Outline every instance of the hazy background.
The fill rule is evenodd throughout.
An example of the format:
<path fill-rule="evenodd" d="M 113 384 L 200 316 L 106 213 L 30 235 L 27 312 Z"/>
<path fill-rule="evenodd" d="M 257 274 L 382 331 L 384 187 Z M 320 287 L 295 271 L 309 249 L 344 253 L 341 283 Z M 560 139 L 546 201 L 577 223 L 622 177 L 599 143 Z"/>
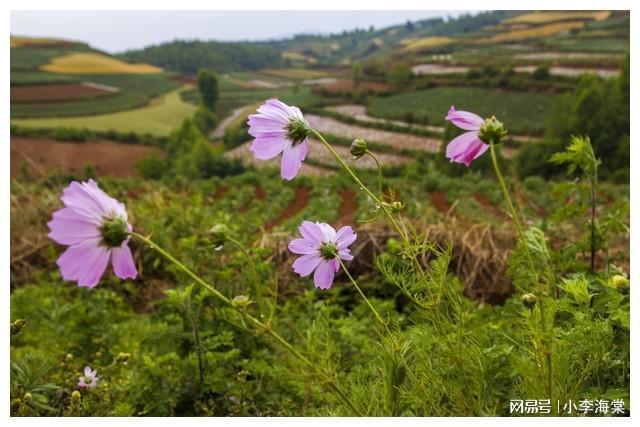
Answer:
<path fill-rule="evenodd" d="M 114 53 L 177 39 L 212 39 L 224 41 L 241 40 L 259 40 L 288 37 L 302 33 L 327 34 L 356 28 L 383 27 L 404 22 L 436 17 L 458 16 L 472 11 L 15 11 L 11 13 L 10 32 L 15 35 L 56 37 L 87 42 L 94 47 Z"/>

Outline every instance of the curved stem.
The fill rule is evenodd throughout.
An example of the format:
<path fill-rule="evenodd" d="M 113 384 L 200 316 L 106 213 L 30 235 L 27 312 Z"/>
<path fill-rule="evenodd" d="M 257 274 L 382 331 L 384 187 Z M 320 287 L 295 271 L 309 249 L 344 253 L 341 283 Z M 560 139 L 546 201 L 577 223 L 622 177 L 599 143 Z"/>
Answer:
<path fill-rule="evenodd" d="M 377 170 L 377 184 L 378 192 L 380 200 L 384 199 L 383 198 L 383 181 L 382 168 L 380 163 L 377 157 L 375 154 L 368 150 L 366 150 L 366 154 L 373 158 L 376 164 Z"/>
<path fill-rule="evenodd" d="M 223 303 L 237 312 L 245 319 L 251 323 L 257 330 L 268 333 L 294 356 L 308 367 L 325 381 L 337 396 L 345 402 L 357 416 L 362 416 L 360 412 L 351 401 L 345 392 L 336 384 L 334 379 L 330 378 L 325 372 L 319 370 L 313 362 L 312 362 L 296 349 L 285 339 L 271 328 L 271 326 L 260 321 L 232 303 L 232 301 L 214 287 L 201 278 L 181 262 L 174 257 L 147 237 L 135 232 L 131 232 L 130 235 L 159 253 L 159 254 L 172 263 L 197 283 L 202 286 L 210 292 Z"/>
<path fill-rule="evenodd" d="M 311 132 L 320 140 L 336 159 L 342 167 L 351 177 L 358 186 L 383 210 L 389 221 L 394 228 L 401 236 L 405 241 L 409 240 L 393 216 L 384 205 L 381 199 L 374 195 L 364 184 L 342 158 L 333 148 L 319 132 L 311 128 Z"/>
<path fill-rule="evenodd" d="M 254 297 L 258 306 L 259 312 L 262 317 L 263 313 L 263 305 L 262 296 L 260 291 L 257 272 L 255 266 L 255 264 L 251 255 L 241 242 L 227 235 L 227 240 L 234 244 L 243 254 L 246 258 L 248 262 L 250 271 L 252 277 L 252 281 Z"/>
<path fill-rule="evenodd" d="M 504 180 L 498 164 L 494 143 L 491 141 L 490 146 L 491 157 L 494 170 L 509 210 L 518 232 L 519 237 L 525 249 L 531 270 L 536 276 L 536 282 L 538 275 L 529 248 L 525 240 L 523 229 Z"/>

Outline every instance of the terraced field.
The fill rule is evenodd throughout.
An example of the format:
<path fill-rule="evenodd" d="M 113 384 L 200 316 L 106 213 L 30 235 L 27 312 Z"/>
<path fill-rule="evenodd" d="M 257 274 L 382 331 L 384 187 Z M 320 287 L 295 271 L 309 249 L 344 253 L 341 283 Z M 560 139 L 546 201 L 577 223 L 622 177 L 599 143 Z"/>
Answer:
<path fill-rule="evenodd" d="M 183 101 L 180 96 L 181 92 L 188 90 L 188 85 L 153 99 L 149 105 L 141 108 L 112 113 L 87 116 L 52 118 L 11 120 L 11 122 L 21 126 L 41 128 L 73 127 L 78 128 L 84 128 L 97 131 L 103 131 L 114 130 L 120 132 L 135 132 L 143 134 L 147 133 L 158 136 L 165 136 L 172 132 L 185 118 L 190 117 L 195 113 L 196 107 Z"/>

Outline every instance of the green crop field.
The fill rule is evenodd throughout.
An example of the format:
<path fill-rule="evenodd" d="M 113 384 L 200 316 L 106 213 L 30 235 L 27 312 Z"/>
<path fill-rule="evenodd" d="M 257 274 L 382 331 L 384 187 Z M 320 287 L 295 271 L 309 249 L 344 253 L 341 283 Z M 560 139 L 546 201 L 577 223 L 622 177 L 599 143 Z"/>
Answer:
<path fill-rule="evenodd" d="M 482 116 L 496 115 L 499 119 L 507 123 L 513 133 L 538 133 L 543 130 L 547 112 L 554 101 L 556 95 L 547 93 L 530 93 L 503 91 L 494 89 L 474 88 L 442 87 L 437 88 L 376 98 L 372 99 L 368 107 L 371 114 L 378 117 L 393 119 L 402 119 L 409 114 L 415 114 L 427 117 L 430 124 L 441 125 L 445 123 L 444 118 L 453 101 L 457 109 L 473 111 Z"/>
<path fill-rule="evenodd" d="M 178 88 L 153 100 L 150 105 L 140 108 L 107 114 L 90 115 L 78 117 L 70 117 L 12 120 L 12 123 L 22 126 L 41 128 L 72 127 L 101 131 L 114 130 L 120 132 L 128 132 L 147 133 L 159 136 L 167 135 L 186 118 L 191 116 L 197 108 L 181 100 L 180 94 L 184 89 Z"/>
<path fill-rule="evenodd" d="M 110 86 L 119 90 L 106 97 L 98 99 L 91 99 L 53 103 L 48 103 L 11 105 L 11 117 L 18 118 L 60 117 L 101 114 L 141 107 L 147 104 L 152 98 L 177 87 L 178 83 L 171 80 L 164 74 L 106 74 L 94 75 L 89 74 L 73 76 L 78 80 Z"/>

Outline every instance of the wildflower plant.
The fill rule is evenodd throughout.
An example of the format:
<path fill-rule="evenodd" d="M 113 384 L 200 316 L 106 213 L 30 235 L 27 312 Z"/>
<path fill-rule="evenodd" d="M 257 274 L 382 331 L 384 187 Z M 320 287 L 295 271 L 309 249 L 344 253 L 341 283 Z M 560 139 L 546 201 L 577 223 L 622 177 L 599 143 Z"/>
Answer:
<path fill-rule="evenodd" d="M 355 139 L 350 150 L 355 159 L 370 155 L 377 163 L 377 182 L 374 190 L 344 160 L 321 133 L 311 127 L 298 108 L 270 99 L 249 117 L 249 133 L 255 138 L 251 147 L 257 159 L 270 159 L 282 154 L 280 176 L 290 181 L 300 173 L 308 149 L 325 149 L 381 217 L 387 221 L 393 234 L 373 263 L 380 274 L 373 279 L 353 274 L 348 265 L 358 254 L 351 250 L 358 236 L 350 224 L 336 229 L 313 218 L 299 225 L 300 238 L 289 241 L 288 250 L 299 257 L 291 264 L 294 272 L 303 277 L 314 275 L 314 286 L 337 298 L 359 298 L 351 316 L 339 316 L 312 291 L 303 295 L 304 310 L 291 310 L 292 301 L 279 303 L 278 275 L 269 281 L 254 248 L 247 248 L 237 236 L 231 217 L 228 225 L 202 220 L 202 236 L 185 237 L 183 244 L 204 246 L 198 256 L 213 257 L 227 247 L 235 248 L 252 284 L 251 289 L 231 296 L 222 291 L 217 277 L 201 271 L 192 259 L 180 260 L 148 233 L 133 231 L 123 205 L 105 194 L 93 181 L 71 184 L 62 195 L 64 206 L 49 224 L 53 240 L 70 247 L 58 263 L 64 279 L 77 281 L 79 286 L 97 286 L 111 257 L 117 278 L 138 277 L 128 244 L 132 239 L 156 252 L 186 286 L 167 292 L 169 304 L 178 308 L 184 327 L 176 332 L 192 346 L 197 363 L 192 370 L 201 390 L 211 386 L 207 370 L 211 368 L 211 331 L 204 331 L 205 316 L 215 317 L 235 331 L 248 332 L 256 341 L 266 339 L 275 347 L 266 352 L 284 352 L 293 368 L 282 366 L 282 376 L 299 376 L 296 386 L 307 396 L 322 400 L 327 389 L 334 397 L 324 414 L 360 416 L 365 415 L 508 415 L 509 400 L 531 394 L 552 399 L 578 399 L 593 382 L 624 388 L 628 385 L 628 364 L 620 367 L 610 362 L 613 352 L 618 359 L 628 360 L 628 282 L 623 274 L 601 275 L 597 270 L 567 275 L 555 266 L 556 255 L 542 229 L 527 225 L 513 201 L 499 165 L 496 150 L 508 131 L 494 116 L 488 119 L 452 107 L 445 118 L 467 132 L 450 142 L 446 155 L 451 161 L 470 167 L 473 161 L 489 150 L 499 190 L 518 235 L 507 269 L 517 292 L 503 307 L 478 306 L 462 295 L 462 284 L 451 268 L 453 246 L 446 242 L 435 243 L 403 216 L 405 202 L 384 198 L 382 165 L 363 139 Z M 248 412 L 251 370 L 244 361 L 232 377 L 237 389 L 228 404 L 242 416 Z M 393 302 L 372 297 L 372 288 L 393 285 L 405 307 L 401 313 L 393 309 Z M 567 162 L 595 177 L 595 154 L 583 161 L 568 154 L 554 158 L 559 162 Z M 85 388 L 97 386 L 97 371 L 87 367 L 77 386 Z M 345 280 L 354 292 L 330 292 L 335 280 Z M 173 378 L 179 370 L 179 361 L 167 356 L 165 362 Z M 168 375 L 147 359 L 142 365 L 155 376 Z M 297 325 L 296 332 L 280 330 L 285 320 Z M 219 339 L 226 347 L 234 344 L 227 335 Z M 78 407 L 78 394 L 69 403 L 69 409 Z M 353 319 L 372 318 L 376 326 Z M 613 391 L 602 386 L 602 394 L 613 397 Z M 183 233 L 190 226 L 177 218 Z M 22 399 L 16 408 L 26 408 Z"/>

